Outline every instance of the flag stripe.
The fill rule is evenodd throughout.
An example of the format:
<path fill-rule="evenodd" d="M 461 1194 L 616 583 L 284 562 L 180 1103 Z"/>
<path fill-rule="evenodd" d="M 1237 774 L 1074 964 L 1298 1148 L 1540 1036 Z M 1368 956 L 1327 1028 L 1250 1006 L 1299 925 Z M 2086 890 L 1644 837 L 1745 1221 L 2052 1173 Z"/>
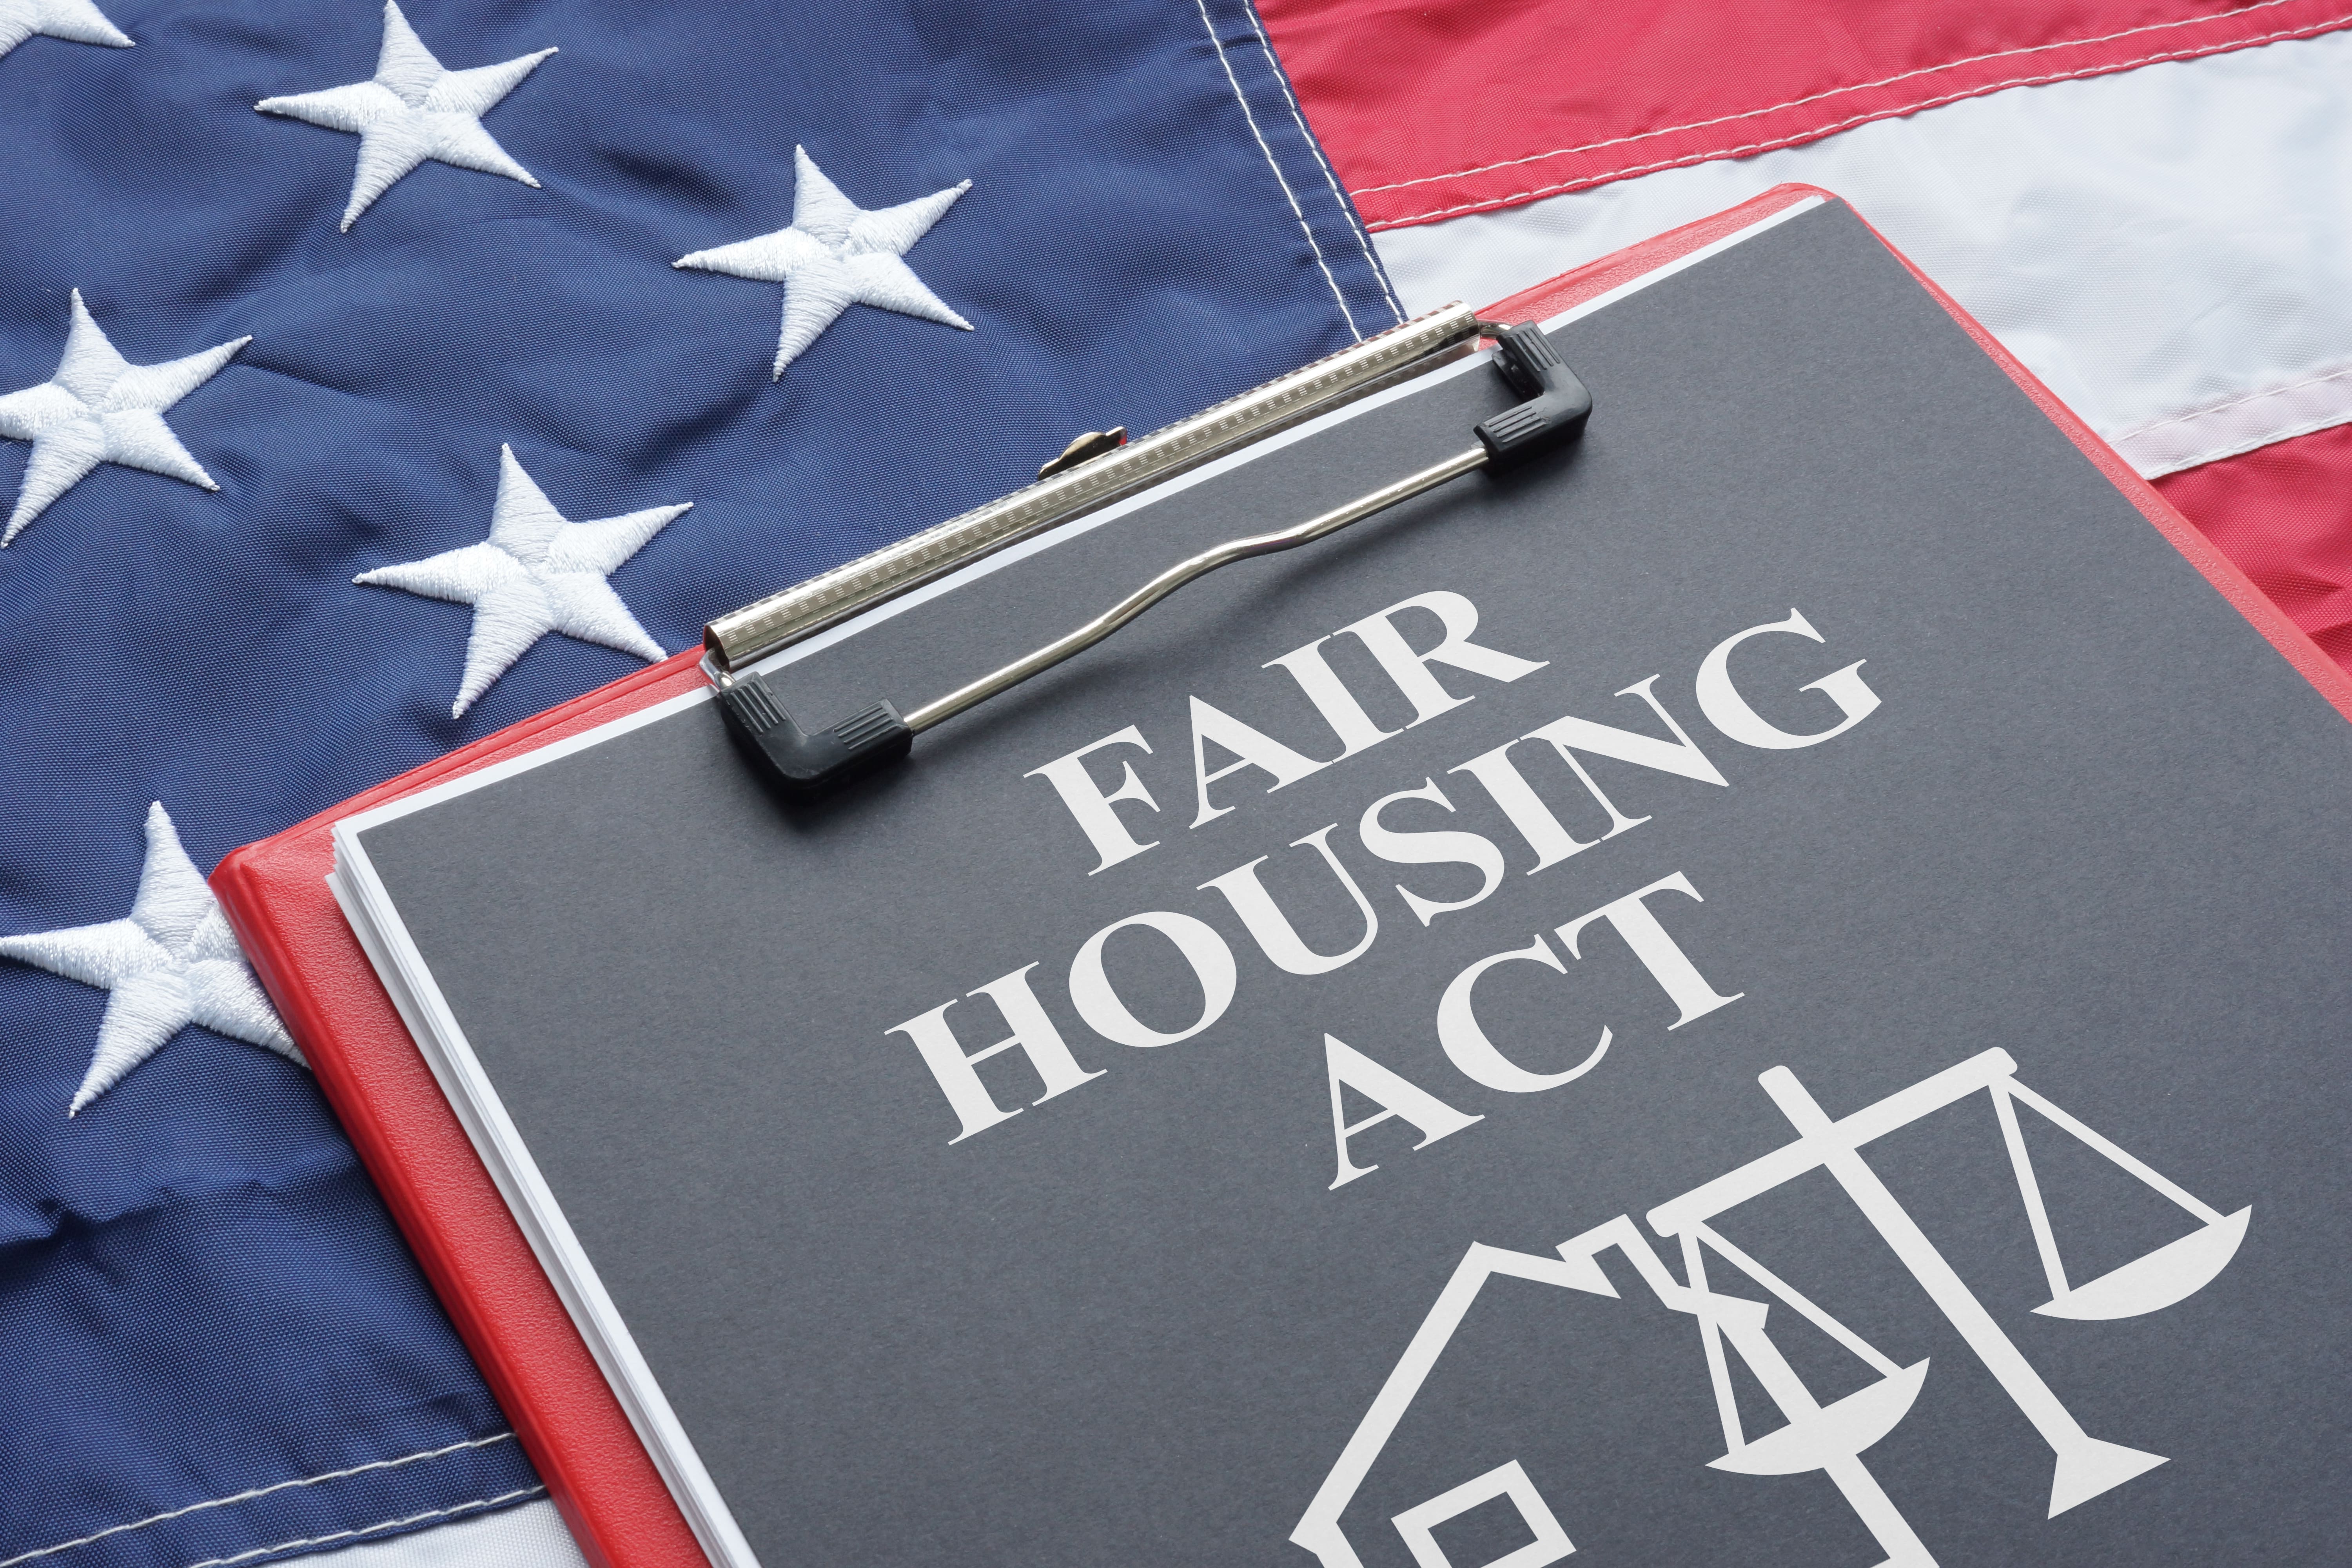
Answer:
<path fill-rule="evenodd" d="M 479 1510 L 417 1531 L 341 1547 L 289 1561 L 325 1568 L 586 1568 L 583 1558 L 553 1504 L 542 1499 L 495 1510 Z"/>
<path fill-rule="evenodd" d="M 2207 535 L 2318 645 L 2348 670 L 2352 670 L 2352 425 L 2337 426 L 2158 479 L 2158 489 Z"/>
<path fill-rule="evenodd" d="M 1909 0 L 1769 0 L 1737 7 L 1616 8 L 1476 5 L 1463 0 L 1404 10 L 1381 0 L 1265 0 L 1265 17 L 1333 161 L 1373 229 L 1501 207 L 1653 171 L 1798 144 L 1869 122 L 2025 84 L 2062 81 L 2319 33 L 2352 23 L 2343 0 L 2262 0 L 2221 11 L 2179 0 L 2075 0 L 2063 5 L 1919 5 Z"/>
<path fill-rule="evenodd" d="M 286 1554 L 316 1547 L 362 1542 L 370 1538 L 411 1530 L 440 1521 L 477 1515 L 530 1499 L 544 1497 L 544 1486 L 535 1485 L 467 1502 L 417 1512 L 375 1523 L 250 1549 L 227 1556 L 205 1559 L 190 1568 L 234 1568 L 271 1560 L 285 1560 Z"/>
<path fill-rule="evenodd" d="M 1975 100 L 1763 156 L 1678 169 L 1513 208 L 1381 234 L 1377 241 L 1408 309 L 1501 297 L 1632 241 L 1725 207 L 1782 181 L 1816 184 L 1848 198 L 2145 473 L 2162 473 L 2352 416 L 2352 314 L 2331 305 L 2352 297 L 2352 210 L 2313 193 L 2343 189 L 2352 174 L 2352 122 L 2341 113 L 2342 82 L 2352 78 L 2352 31 Z"/>
<path fill-rule="evenodd" d="M 2215 405 L 2157 421 L 2115 437 L 2115 444 L 2141 474 L 2150 477 L 2168 474 L 2253 450 L 2258 447 L 2352 421 L 2352 363 L 2343 368 L 2313 374 L 2278 386 L 2226 399 Z"/>

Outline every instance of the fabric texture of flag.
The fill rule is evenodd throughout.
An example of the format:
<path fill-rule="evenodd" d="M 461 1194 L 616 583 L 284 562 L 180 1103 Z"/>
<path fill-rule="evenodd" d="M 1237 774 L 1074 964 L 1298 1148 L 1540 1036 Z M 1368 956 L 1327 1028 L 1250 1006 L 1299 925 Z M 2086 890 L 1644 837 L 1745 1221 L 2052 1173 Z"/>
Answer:
<path fill-rule="evenodd" d="M 803 7 L 335 0 L 333 4 L 0 1 L 0 484 L 11 536 L 0 559 L 0 1562 L 11 1568 L 222 1568 L 351 1547 L 338 1563 L 576 1563 L 540 1486 L 248 970 L 200 878 L 225 853 L 442 752 L 693 644 L 704 619 L 1013 488 L 1085 428 L 1154 426 L 1399 320 L 1372 253 L 1244 4 Z"/>
<path fill-rule="evenodd" d="M 1844 195 L 2165 492 L 2335 657 L 2352 665 L 2352 8 L 2336 0 L 1694 4 L 1615 14 L 1545 0 L 1129 0 L 1083 6 L 640 7 L 589 1 L 0 0 L 0 1568 L 219 1568 L 341 1549 L 344 1568 L 576 1563 L 577 1555 L 196 879 L 223 855 L 399 771 L 690 644 L 704 618 L 1010 489 L 1081 429 L 1150 426 L 1449 299 L 1482 303 L 1790 179 Z"/>
<path fill-rule="evenodd" d="M 1559 5 L 1388 4 L 1383 0 L 1260 0 L 1265 22 L 1332 165 L 1359 205 L 1408 310 L 1459 297 L 1485 302 L 1787 181 L 1815 184 L 1846 197 L 2171 500 L 2338 661 L 2352 666 L 2352 213 L 2344 197 L 2352 178 L 2352 8 L 2336 0 L 2004 0 L 1974 4 L 1801 0 L 1611 11 Z"/>

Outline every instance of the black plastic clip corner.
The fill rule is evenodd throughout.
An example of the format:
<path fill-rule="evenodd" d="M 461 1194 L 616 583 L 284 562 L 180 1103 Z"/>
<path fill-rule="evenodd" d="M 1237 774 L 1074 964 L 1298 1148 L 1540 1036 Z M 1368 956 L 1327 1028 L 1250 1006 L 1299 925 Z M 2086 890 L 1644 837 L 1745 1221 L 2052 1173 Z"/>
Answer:
<path fill-rule="evenodd" d="M 1588 389 L 1555 352 L 1540 324 L 1532 321 L 1508 326 L 1480 322 L 1481 330 L 1496 340 L 1498 352 L 1494 366 L 1516 395 L 1527 400 L 1476 425 L 1474 431 L 1486 452 L 1489 468 L 1507 468 L 1580 432 L 1593 406 Z"/>
<path fill-rule="evenodd" d="M 851 779 L 908 755 L 913 734 L 892 705 L 879 701 L 829 728 L 813 732 L 804 731 L 775 700 L 761 675 L 747 674 L 725 679 L 717 688 L 719 704 L 734 738 L 761 756 L 771 777 L 791 796 L 815 797 Z"/>

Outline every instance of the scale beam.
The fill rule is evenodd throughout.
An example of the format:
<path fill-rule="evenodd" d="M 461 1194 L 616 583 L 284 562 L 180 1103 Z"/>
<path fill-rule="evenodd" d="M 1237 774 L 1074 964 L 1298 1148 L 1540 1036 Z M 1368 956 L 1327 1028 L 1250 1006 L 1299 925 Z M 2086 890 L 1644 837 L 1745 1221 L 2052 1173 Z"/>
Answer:
<path fill-rule="evenodd" d="M 1828 1152 L 1836 1146 L 1853 1150 L 1908 1125 L 2018 1071 L 2016 1063 L 2007 1051 L 1997 1047 L 1969 1058 L 1830 1124 L 1819 1137 L 1800 1139 L 1649 1211 L 1646 1220 L 1660 1236 L 1678 1236 L 1823 1164 Z"/>

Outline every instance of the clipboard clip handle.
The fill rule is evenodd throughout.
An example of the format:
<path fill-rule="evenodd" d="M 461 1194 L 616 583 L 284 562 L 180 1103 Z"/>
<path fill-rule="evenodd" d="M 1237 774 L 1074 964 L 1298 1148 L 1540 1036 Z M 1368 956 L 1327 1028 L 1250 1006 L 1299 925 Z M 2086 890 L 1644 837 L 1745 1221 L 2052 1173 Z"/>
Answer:
<path fill-rule="evenodd" d="M 772 778 L 793 795 L 814 797 L 866 773 L 906 756 L 914 734 L 891 703 L 880 700 L 826 729 L 808 732 L 780 705 L 760 676 L 725 674 L 717 681 L 717 698 L 731 732 L 754 750 Z"/>
<path fill-rule="evenodd" d="M 718 700 L 730 730 L 789 795 L 810 798 L 908 754 L 914 736 L 1100 642 L 1188 582 L 1233 562 L 1304 545 L 1477 468 L 1511 468 L 1581 433 L 1593 404 L 1588 390 L 1553 349 L 1540 324 L 1478 322 L 1476 328 L 1497 342 L 1496 371 L 1522 402 L 1474 426 L 1477 445 L 1286 530 L 1228 542 L 1171 566 L 1099 616 L 1015 662 L 906 713 L 879 700 L 825 730 L 806 731 L 777 702 L 759 672 L 720 671 L 716 679 Z M 1069 460 L 1090 442 L 1104 449 L 1117 442 L 1108 433 L 1083 437 L 1055 463 Z"/>
<path fill-rule="evenodd" d="M 1593 406 L 1590 392 L 1560 358 L 1539 323 L 1532 321 L 1508 325 L 1480 321 L 1478 330 L 1497 343 L 1496 371 L 1524 402 L 1478 423 L 1474 431 L 1486 451 L 1488 468 L 1510 467 L 1549 447 L 1560 439 L 1580 433 Z"/>

